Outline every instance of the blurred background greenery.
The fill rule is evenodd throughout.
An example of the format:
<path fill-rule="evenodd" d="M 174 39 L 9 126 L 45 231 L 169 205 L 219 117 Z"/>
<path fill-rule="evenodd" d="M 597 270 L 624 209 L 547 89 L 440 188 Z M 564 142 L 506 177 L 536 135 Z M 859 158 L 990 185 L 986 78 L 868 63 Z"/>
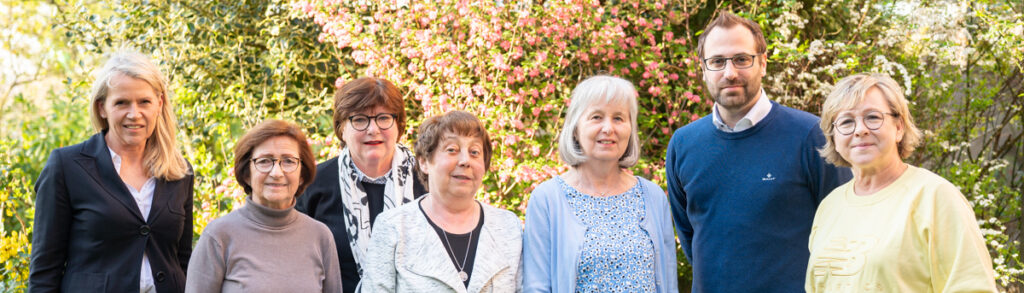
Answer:
<path fill-rule="evenodd" d="M 478 198 L 522 215 L 529 192 L 538 183 L 564 170 L 555 156 L 555 138 L 571 88 L 586 76 L 606 72 L 635 82 L 641 94 L 640 123 L 644 157 L 632 171 L 663 185 L 665 146 L 673 130 L 710 111 L 710 103 L 703 91 L 694 49 L 696 37 L 718 9 L 727 9 L 761 23 L 768 40 L 770 57 L 765 89 L 773 100 L 817 114 L 834 81 L 856 72 L 888 73 L 904 86 L 916 121 L 925 134 L 924 144 L 908 161 L 929 169 L 957 184 L 972 204 L 992 254 L 1000 287 L 1009 292 L 1022 292 L 1021 220 L 1024 179 L 1024 16 L 1024 2 L 1013 0 L 760 0 L 568 1 L 424 2 L 328 1 L 5 1 L 0 4 L 0 207 L 0 273 L 0 291 L 24 291 L 27 278 L 33 215 L 33 184 L 51 150 L 81 142 L 93 133 L 86 109 L 91 76 L 106 54 L 127 46 L 152 56 L 171 80 L 180 128 L 181 147 L 196 170 L 195 237 L 207 224 L 244 201 L 230 171 L 231 147 L 245 129 L 266 118 L 281 118 L 304 124 L 320 160 L 338 153 L 331 130 L 331 97 L 335 83 L 367 74 L 389 78 L 405 91 L 411 127 L 402 140 L 409 146 L 415 138 L 415 127 L 425 116 L 459 107 L 481 115 L 496 141 L 494 164 Z M 680 253 L 680 288 L 689 290 L 689 267 Z"/>

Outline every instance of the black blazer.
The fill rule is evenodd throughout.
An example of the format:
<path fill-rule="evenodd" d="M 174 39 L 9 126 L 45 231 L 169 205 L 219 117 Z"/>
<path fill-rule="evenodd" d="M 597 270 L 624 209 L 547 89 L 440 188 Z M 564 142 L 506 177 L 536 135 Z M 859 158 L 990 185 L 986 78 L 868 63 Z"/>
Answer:
<path fill-rule="evenodd" d="M 138 292 L 143 251 L 148 255 L 157 292 L 183 292 L 193 236 L 193 174 L 176 181 L 157 180 L 148 221 L 144 221 L 133 197 L 115 170 L 103 133 L 98 133 L 83 143 L 58 149 L 52 152 L 36 184 L 35 216 L 28 288 L 30 292 Z"/>
<path fill-rule="evenodd" d="M 333 234 L 337 249 L 344 293 L 353 293 L 361 278 L 358 273 L 357 266 L 352 253 L 345 225 L 344 212 L 339 185 L 338 156 L 318 164 L 316 176 L 313 182 L 297 200 L 296 209 L 325 224 Z M 414 173 L 414 190 L 416 199 L 427 192 L 419 179 L 417 173 Z M 383 196 L 383 194 L 376 195 L 368 194 L 370 196 Z"/>

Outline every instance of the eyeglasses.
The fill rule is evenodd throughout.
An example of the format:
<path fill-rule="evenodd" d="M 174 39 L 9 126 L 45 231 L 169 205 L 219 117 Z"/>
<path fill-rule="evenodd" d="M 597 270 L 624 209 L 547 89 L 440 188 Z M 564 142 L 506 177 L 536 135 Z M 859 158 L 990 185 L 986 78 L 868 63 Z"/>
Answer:
<path fill-rule="evenodd" d="M 292 172 L 296 170 L 300 164 L 300 160 L 298 158 L 290 157 L 285 157 L 278 159 L 266 157 L 252 159 L 253 165 L 257 171 L 264 173 L 268 173 L 272 171 L 274 167 L 274 165 L 279 163 L 281 170 L 286 173 Z"/>
<path fill-rule="evenodd" d="M 861 118 L 866 128 L 870 130 L 876 130 L 880 128 L 884 122 L 886 116 L 898 117 L 898 114 L 874 111 L 870 111 Z M 833 124 L 835 131 L 843 135 L 851 135 L 856 129 L 856 117 L 852 116 L 843 116 L 836 119 L 836 120 Z"/>
<path fill-rule="evenodd" d="M 388 129 L 394 125 L 394 122 L 397 117 L 397 114 L 383 113 L 375 116 L 370 116 L 359 114 L 348 117 L 348 119 L 354 129 L 358 131 L 362 131 L 366 130 L 369 126 L 371 120 L 375 120 L 376 125 L 379 129 L 384 130 Z"/>
<path fill-rule="evenodd" d="M 730 59 L 736 69 L 744 69 L 752 67 L 757 56 L 758 55 L 740 54 L 729 58 L 731 57 L 713 57 L 702 59 L 706 69 L 710 71 L 719 71 L 725 69 L 727 63 Z"/>

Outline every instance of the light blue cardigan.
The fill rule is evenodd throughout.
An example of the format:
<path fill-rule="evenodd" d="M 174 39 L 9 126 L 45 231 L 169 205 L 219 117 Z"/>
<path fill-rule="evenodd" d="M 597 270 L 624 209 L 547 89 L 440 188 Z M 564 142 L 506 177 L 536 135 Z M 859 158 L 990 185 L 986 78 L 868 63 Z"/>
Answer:
<path fill-rule="evenodd" d="M 549 179 L 537 187 L 532 193 L 527 206 L 525 228 L 523 239 L 523 292 L 574 292 L 579 254 L 583 246 L 586 228 L 574 214 L 573 209 L 568 202 L 568 196 L 560 187 L 556 179 Z M 637 177 L 641 184 L 646 215 L 641 223 L 641 228 L 647 232 L 653 240 L 655 253 L 655 271 L 656 291 L 661 293 L 678 292 L 678 282 L 675 243 L 671 214 L 665 193 L 659 186 L 641 177 Z"/>

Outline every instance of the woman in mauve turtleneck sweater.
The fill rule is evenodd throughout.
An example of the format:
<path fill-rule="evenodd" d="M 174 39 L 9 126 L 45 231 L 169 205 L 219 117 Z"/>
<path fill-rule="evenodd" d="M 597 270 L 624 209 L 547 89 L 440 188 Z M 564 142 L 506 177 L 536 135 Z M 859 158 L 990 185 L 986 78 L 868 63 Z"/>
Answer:
<path fill-rule="evenodd" d="M 340 292 L 342 288 L 336 248 L 331 232 L 325 225 L 295 210 L 295 199 L 312 180 L 315 172 L 315 161 L 301 129 L 294 124 L 278 120 L 270 120 L 254 127 L 237 143 L 235 150 L 235 173 L 239 183 L 248 195 L 244 206 L 212 222 L 207 226 L 193 252 L 187 275 L 185 292 Z"/>

